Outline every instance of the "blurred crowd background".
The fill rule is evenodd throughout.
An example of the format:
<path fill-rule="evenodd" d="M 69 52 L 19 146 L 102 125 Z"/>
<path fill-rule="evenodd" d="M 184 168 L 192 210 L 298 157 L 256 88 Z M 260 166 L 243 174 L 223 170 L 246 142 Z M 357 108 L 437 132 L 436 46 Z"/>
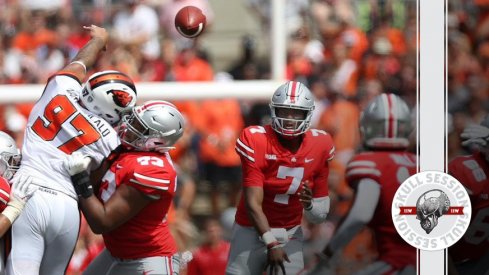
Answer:
<path fill-rule="evenodd" d="M 137 82 L 186 81 L 217 81 L 270 79 L 270 0 L 221 1 L 217 0 L 0 0 L 0 84 L 45 83 L 48 77 L 69 62 L 89 38 L 81 26 L 92 24 L 106 27 L 112 35 L 107 52 L 100 57 L 92 71 L 115 69 L 126 73 Z M 325 246 L 340 219 L 345 215 L 352 198 L 352 192 L 344 181 L 344 166 L 361 145 L 358 123 L 361 110 L 373 97 L 382 92 L 390 92 L 401 96 L 415 112 L 417 79 L 416 0 L 286 0 L 287 59 L 286 78 L 304 82 L 317 98 L 312 127 L 325 130 L 333 136 L 337 153 L 332 163 L 329 184 L 332 208 L 327 222 L 320 225 L 304 224 L 306 243 L 305 249 L 306 265 L 314 264 L 314 253 Z M 270 122 L 268 102 L 233 99 L 231 93 L 228 99 L 175 102 L 189 121 L 186 133 L 173 152 L 173 156 L 180 169 L 178 195 L 169 217 L 175 236 L 188 264 L 187 274 L 222 274 L 229 246 L 227 241 L 234 218 L 235 205 L 240 195 L 240 161 L 233 148 L 240 131 L 247 125 L 266 124 Z M 449 158 L 466 152 L 460 145 L 459 135 L 467 123 L 479 123 L 488 110 L 487 77 L 489 73 L 489 1 L 448 0 L 448 66 Z M 360 269 L 375 257 L 371 233 L 365 228 L 344 251 L 338 273 L 345 274 Z M 174 16 L 180 8 L 189 5 L 200 7 L 207 16 L 207 30 L 196 41 L 183 38 L 174 29 Z M 103 242 L 84 223 L 68 274 L 78 274 L 103 249 Z M 21 146 L 24 126 L 33 103 L 0 106 L 0 129 L 14 135 Z M 162 99 L 172 91 L 160 91 Z"/>

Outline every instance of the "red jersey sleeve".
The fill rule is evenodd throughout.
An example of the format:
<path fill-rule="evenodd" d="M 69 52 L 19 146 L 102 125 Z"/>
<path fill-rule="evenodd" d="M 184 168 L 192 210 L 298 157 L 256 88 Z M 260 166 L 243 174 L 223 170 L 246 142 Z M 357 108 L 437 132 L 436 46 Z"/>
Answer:
<path fill-rule="evenodd" d="M 334 158 L 335 150 L 334 144 L 332 139 L 330 135 L 325 132 L 324 131 L 324 135 L 319 135 L 316 137 L 321 139 L 320 144 L 321 144 L 320 148 L 325 148 L 323 152 L 325 160 L 319 171 L 315 176 L 313 180 L 314 185 L 312 186 L 313 196 L 315 198 L 324 197 L 329 195 L 328 187 L 329 167 L 329 162 Z"/>
<path fill-rule="evenodd" d="M 9 203 L 10 192 L 11 190 L 10 185 L 7 180 L 1 177 L 0 178 L 0 212 L 4 210 L 6 208 L 8 201 Z"/>
<path fill-rule="evenodd" d="M 168 169 L 165 167 L 158 166 L 150 164 L 142 165 L 138 162 L 132 163 L 133 167 L 133 172 L 125 175 L 124 183 L 135 188 L 146 195 L 150 197 L 155 199 L 159 199 L 164 192 L 169 191 L 170 188 L 174 188 L 175 177 L 176 177 L 175 173 L 172 173 L 173 169 Z"/>
<path fill-rule="evenodd" d="M 327 151 L 327 161 L 331 161 L 334 158 L 335 154 L 335 148 L 332 137 L 328 134 L 325 136 L 325 140 Z"/>
<path fill-rule="evenodd" d="M 249 127 L 243 130 L 239 138 L 237 139 L 235 149 L 241 159 L 242 168 L 243 176 L 243 187 L 259 186 L 263 186 L 264 179 L 264 175 L 259 167 L 260 160 L 259 146 L 256 146 L 256 138 L 263 134 L 263 138 L 265 138 L 265 131 L 263 127 L 259 126 Z"/>
<path fill-rule="evenodd" d="M 364 154 L 356 155 L 347 165 L 346 170 L 346 180 L 350 185 L 355 182 L 363 178 L 369 178 L 376 181 L 380 183 L 381 173 L 376 160 L 369 158 Z"/>

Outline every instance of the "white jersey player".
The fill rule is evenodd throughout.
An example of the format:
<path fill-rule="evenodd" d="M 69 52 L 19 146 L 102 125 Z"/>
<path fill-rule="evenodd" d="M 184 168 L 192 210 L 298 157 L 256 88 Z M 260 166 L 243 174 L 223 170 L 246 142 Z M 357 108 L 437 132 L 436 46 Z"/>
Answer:
<path fill-rule="evenodd" d="M 67 156 L 77 152 L 91 156 L 94 161 L 91 169 L 98 169 L 104 159 L 120 144 L 117 134 L 110 124 L 118 122 L 122 113 L 131 109 L 136 102 L 136 93 L 133 81 L 126 75 L 116 71 L 106 71 L 95 74 L 82 86 L 81 81 L 86 77 L 86 67 L 93 65 L 99 52 L 104 49 L 108 39 L 106 30 L 93 25 L 84 28 L 90 32 L 92 38 L 78 53 L 75 60 L 49 79 L 43 93 L 31 111 L 26 128 L 23 147 L 23 161 L 14 179 L 19 176 L 28 175 L 33 177 L 33 184 L 39 186 L 38 191 L 26 205 L 25 209 L 12 228 L 12 249 L 7 261 L 7 274 L 64 274 L 74 249 L 79 230 L 80 216 L 77 204 L 77 197 L 69 176 L 62 165 Z"/>

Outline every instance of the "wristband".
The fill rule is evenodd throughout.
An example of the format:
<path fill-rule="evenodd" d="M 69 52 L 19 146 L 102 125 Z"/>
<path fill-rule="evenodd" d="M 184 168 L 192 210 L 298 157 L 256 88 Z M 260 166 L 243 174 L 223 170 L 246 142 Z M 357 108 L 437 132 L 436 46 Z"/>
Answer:
<path fill-rule="evenodd" d="M 13 199 L 8 202 L 8 203 L 6 208 L 5 208 L 1 214 L 3 215 L 9 220 L 12 225 L 16 219 L 20 214 L 24 208 L 25 202 Z"/>
<path fill-rule="evenodd" d="M 262 235 L 262 239 L 263 241 L 267 246 L 271 244 L 276 242 L 278 243 L 277 239 L 275 237 L 271 232 L 272 231 L 267 231 Z"/>
<path fill-rule="evenodd" d="M 87 69 L 86 65 L 81 61 L 77 60 L 72 62 L 71 61 L 70 65 L 73 64 L 78 64 L 82 66 L 84 68 L 85 72 L 86 73 L 87 73 Z"/>
<path fill-rule="evenodd" d="M 280 243 L 277 241 L 275 242 L 273 242 L 267 245 L 267 249 L 272 250 L 272 249 L 276 249 L 280 247 Z"/>
<path fill-rule="evenodd" d="M 87 198 L 93 195 L 93 188 L 91 184 L 89 175 L 87 171 L 83 171 L 81 172 L 76 174 L 72 176 L 71 177 L 72 182 L 76 192 L 78 196 L 83 198 Z"/>

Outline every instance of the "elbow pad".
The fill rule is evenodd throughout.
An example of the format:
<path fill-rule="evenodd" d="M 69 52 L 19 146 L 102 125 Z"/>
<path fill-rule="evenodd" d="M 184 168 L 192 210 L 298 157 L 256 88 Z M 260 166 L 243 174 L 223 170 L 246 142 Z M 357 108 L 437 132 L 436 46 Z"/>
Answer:
<path fill-rule="evenodd" d="M 312 223 L 317 224 L 321 223 L 325 221 L 330 207 L 330 200 L 329 196 L 327 197 L 314 198 L 312 201 L 312 208 L 308 210 L 305 210 L 305 215 L 308 221 Z"/>

